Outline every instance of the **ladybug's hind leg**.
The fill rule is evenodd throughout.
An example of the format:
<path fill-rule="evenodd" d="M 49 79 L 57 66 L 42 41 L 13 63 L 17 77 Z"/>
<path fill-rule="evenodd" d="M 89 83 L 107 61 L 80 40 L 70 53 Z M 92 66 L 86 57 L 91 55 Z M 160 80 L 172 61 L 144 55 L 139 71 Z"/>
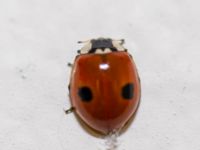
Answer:
<path fill-rule="evenodd" d="M 75 109 L 75 108 L 71 106 L 72 107 L 66 110 L 64 110 L 66 114 L 72 113 Z M 70 85 L 69 83 L 68 87 L 69 93 L 70 91 Z"/>
<path fill-rule="evenodd" d="M 70 114 L 70 113 L 74 112 L 75 108 L 73 107 L 70 108 L 66 110 L 64 110 L 66 114 Z"/>

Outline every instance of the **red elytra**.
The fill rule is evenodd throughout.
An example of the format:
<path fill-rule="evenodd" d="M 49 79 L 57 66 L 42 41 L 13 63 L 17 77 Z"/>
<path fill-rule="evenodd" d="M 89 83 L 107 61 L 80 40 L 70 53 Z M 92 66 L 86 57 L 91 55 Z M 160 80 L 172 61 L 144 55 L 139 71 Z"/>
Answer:
<path fill-rule="evenodd" d="M 97 131 L 104 134 L 108 134 L 121 128 L 125 125 L 134 114 L 139 104 L 140 96 L 140 83 L 139 78 L 135 64 L 132 58 L 129 53 L 124 50 L 120 46 L 115 43 L 110 39 L 97 39 L 90 42 L 90 47 L 87 52 L 84 53 L 77 56 L 74 62 L 71 75 L 70 86 L 70 96 L 72 107 L 75 107 L 75 112 L 88 126 Z M 98 50 L 101 53 L 97 53 Z M 118 50 L 120 48 L 123 50 Z M 115 45 L 116 47 L 112 46 Z"/>

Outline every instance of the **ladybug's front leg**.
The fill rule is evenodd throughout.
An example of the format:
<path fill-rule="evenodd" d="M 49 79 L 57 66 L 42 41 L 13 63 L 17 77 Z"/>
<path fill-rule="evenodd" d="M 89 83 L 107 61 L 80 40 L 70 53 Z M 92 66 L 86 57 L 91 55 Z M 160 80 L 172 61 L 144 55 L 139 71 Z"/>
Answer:
<path fill-rule="evenodd" d="M 69 62 L 68 61 L 68 65 L 67 63 L 68 67 L 73 67 L 73 64 Z"/>

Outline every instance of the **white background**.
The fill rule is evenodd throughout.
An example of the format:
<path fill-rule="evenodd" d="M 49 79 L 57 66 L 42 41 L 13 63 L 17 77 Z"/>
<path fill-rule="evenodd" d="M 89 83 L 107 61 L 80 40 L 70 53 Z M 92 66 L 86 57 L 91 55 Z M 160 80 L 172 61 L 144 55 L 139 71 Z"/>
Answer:
<path fill-rule="evenodd" d="M 79 40 L 85 40 L 102 36 L 116 38 L 126 38 L 126 47 L 133 56 L 138 68 L 142 83 L 142 99 L 138 114 L 130 128 L 123 134 L 119 138 L 119 150 L 200 150 L 200 61 L 200 2 L 196 0 L 104 0 L 8 0 L 1 0 L 0 3 L 0 150 L 105 150 L 105 140 L 91 136 L 81 127 L 72 114 L 66 116 L 63 112 L 63 108 L 70 107 L 67 87 L 69 79 L 70 70 L 67 66 L 67 62 L 73 62 L 76 52 L 81 46 L 76 43 Z"/>

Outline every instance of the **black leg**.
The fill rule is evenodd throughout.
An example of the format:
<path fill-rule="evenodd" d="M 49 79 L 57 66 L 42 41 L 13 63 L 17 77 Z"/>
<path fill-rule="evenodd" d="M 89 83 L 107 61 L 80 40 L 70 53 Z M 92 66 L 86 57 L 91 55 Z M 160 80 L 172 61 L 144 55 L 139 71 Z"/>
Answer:
<path fill-rule="evenodd" d="M 66 110 L 65 111 L 66 114 L 72 113 L 75 109 L 76 108 L 72 107 Z"/>
<path fill-rule="evenodd" d="M 66 64 L 69 66 L 67 67 L 73 67 L 73 64 L 71 63 Z"/>

